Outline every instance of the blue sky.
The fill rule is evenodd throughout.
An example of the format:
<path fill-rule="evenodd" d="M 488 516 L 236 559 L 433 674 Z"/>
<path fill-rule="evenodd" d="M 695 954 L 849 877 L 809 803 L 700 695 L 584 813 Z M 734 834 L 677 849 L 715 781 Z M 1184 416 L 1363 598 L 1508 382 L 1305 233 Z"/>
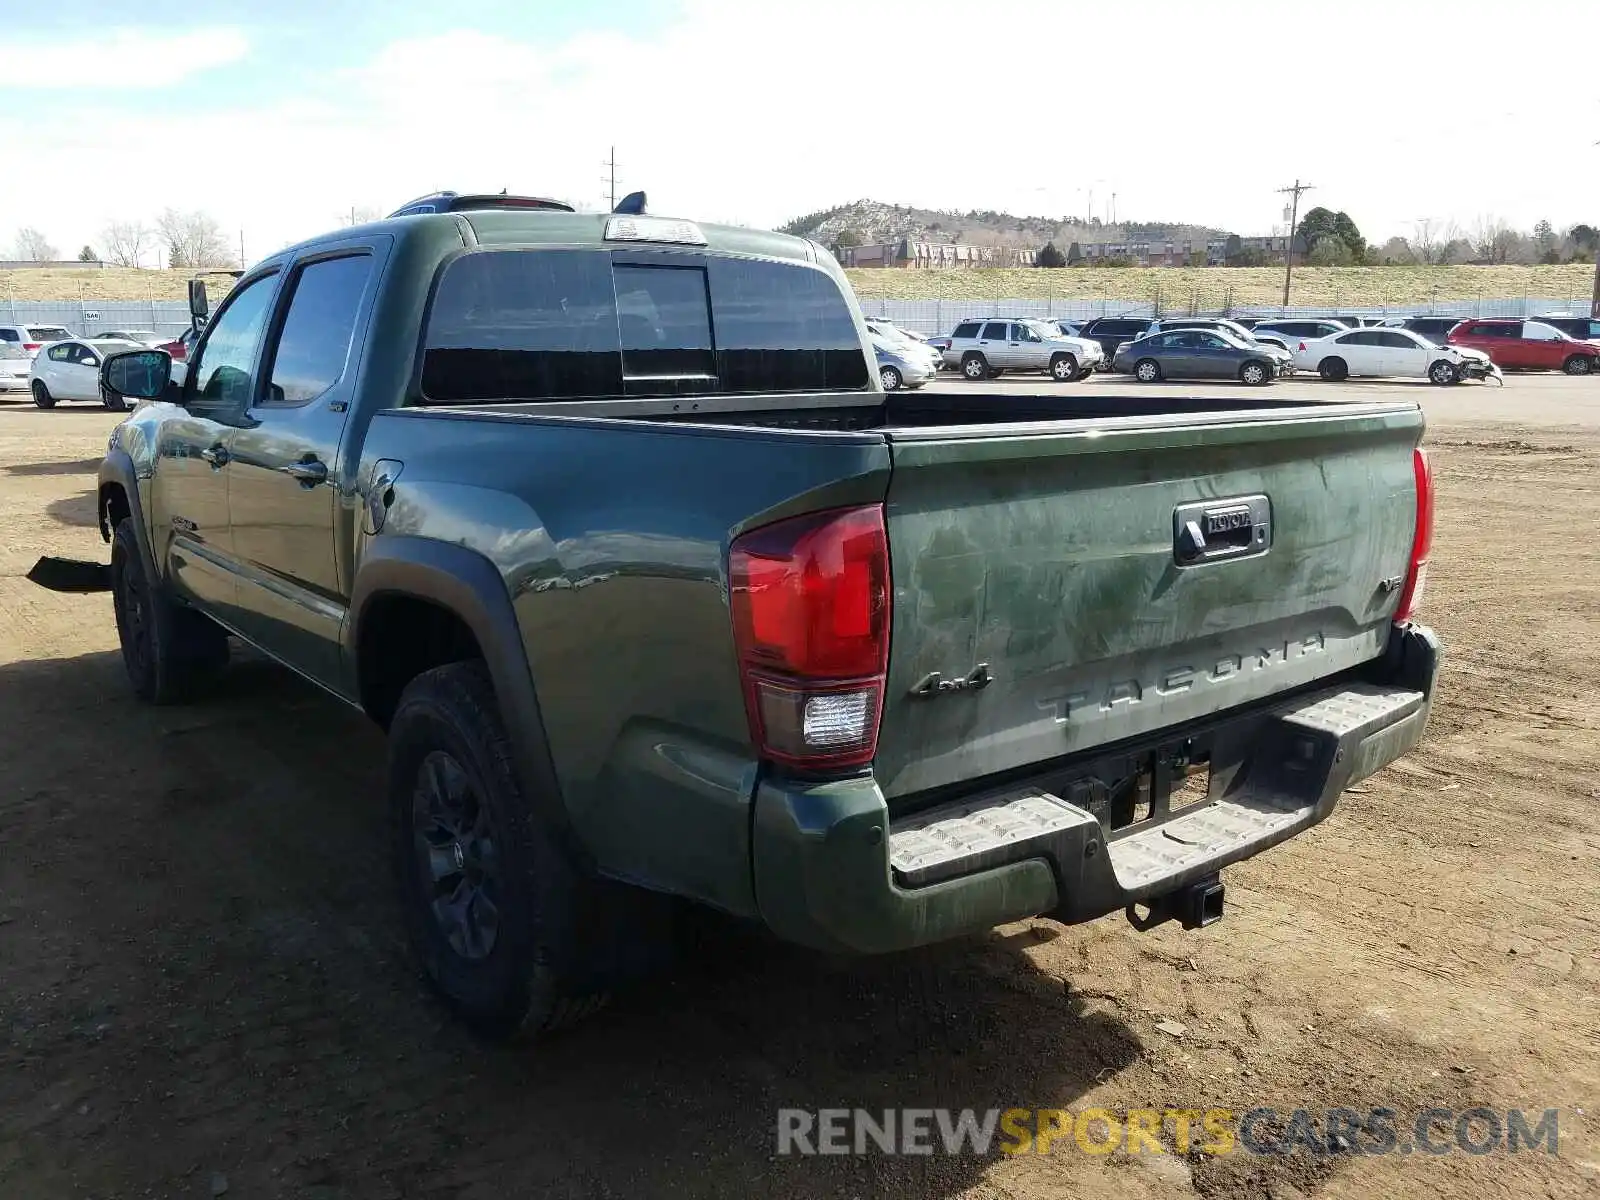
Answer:
<path fill-rule="evenodd" d="M 1282 222 L 1277 188 L 1299 176 L 1318 185 L 1308 201 L 1348 211 L 1370 239 L 1408 232 L 1416 220 L 1600 223 L 1600 88 L 1583 64 L 1600 41 L 1600 4 L 1592 0 L 1527 0 L 1511 18 L 1484 25 L 1463 0 L 1345 0 L 1334 17 L 1324 0 L 1146 0 L 1126 10 L 1078 0 L 987 10 L 966 0 L 622 0 L 578 5 L 522 0 L 216 0 L 191 7 L 187 25 L 121 0 L 81 0 L 68 6 L 31 5 L 19 39 L 9 27 L 0 66 L 7 162 L 27 165 L 0 188 L 0 257 L 22 225 L 37 227 L 69 255 L 115 220 L 150 220 L 165 208 L 202 209 L 245 237 L 250 259 L 326 229 L 354 207 L 382 213 L 432 188 L 526 190 L 596 207 L 607 148 L 617 146 L 621 190 L 644 187 L 658 212 L 760 225 L 861 197 L 932 207 L 1107 216 L 1112 195 L 1122 219 L 1192 220 L 1259 234 Z"/>

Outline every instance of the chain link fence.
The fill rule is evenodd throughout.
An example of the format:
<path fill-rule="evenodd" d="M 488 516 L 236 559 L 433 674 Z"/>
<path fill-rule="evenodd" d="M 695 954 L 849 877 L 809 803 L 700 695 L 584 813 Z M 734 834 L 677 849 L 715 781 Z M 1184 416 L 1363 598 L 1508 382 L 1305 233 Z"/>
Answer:
<path fill-rule="evenodd" d="M 948 333 L 960 320 L 994 317 L 1053 318 L 1081 321 L 1101 316 L 1168 317 L 1200 315 L 1228 315 L 1325 317 L 1338 316 L 1391 317 L 1430 314 L 1466 317 L 1491 316 L 1535 316 L 1552 312 L 1588 312 L 1587 298 L 1531 297 L 1441 301 L 1425 305 L 1290 307 L 1233 304 L 1228 293 L 1212 295 L 1193 292 L 1138 301 L 1108 299 L 1065 299 L 921 300 L 867 299 L 860 301 L 863 312 L 930 336 Z M 190 326 L 186 300 L 149 300 L 125 301 L 0 301 L 0 324 L 46 324 L 64 326 L 76 336 L 92 336 L 109 330 L 152 330 L 175 338 Z"/>

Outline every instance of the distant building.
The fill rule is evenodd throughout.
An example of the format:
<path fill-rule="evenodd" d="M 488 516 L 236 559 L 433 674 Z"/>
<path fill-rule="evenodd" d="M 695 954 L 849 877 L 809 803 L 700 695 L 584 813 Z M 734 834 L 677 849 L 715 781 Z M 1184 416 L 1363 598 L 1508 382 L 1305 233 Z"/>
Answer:
<path fill-rule="evenodd" d="M 894 242 L 839 248 L 838 255 L 843 266 L 863 268 L 905 268 L 948 269 L 1034 266 L 1037 256 L 1037 250 L 1012 247 L 996 247 L 902 239 Z"/>
<path fill-rule="evenodd" d="M 1208 266 L 1224 266 L 1228 264 L 1229 238 L 1212 238 L 1168 241 L 1073 242 L 1067 252 L 1068 265 L 1089 266 L 1108 261 L 1125 261 L 1143 267 L 1181 267 L 1190 265 L 1197 257 Z M 1286 235 L 1239 237 L 1238 243 L 1240 250 L 1258 253 L 1275 263 L 1282 260 L 1288 239 Z M 1294 257 L 1297 264 L 1304 260 L 1304 244 L 1297 238 Z"/>

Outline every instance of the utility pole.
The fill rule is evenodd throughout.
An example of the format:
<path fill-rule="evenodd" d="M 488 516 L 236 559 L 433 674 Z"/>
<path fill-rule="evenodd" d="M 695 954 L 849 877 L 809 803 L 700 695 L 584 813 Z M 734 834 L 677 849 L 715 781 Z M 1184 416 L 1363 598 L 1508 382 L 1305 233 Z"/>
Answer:
<path fill-rule="evenodd" d="M 245 246 L 245 237 L 243 228 L 241 228 L 239 246 L 240 264 L 241 270 L 246 267 Z"/>
<path fill-rule="evenodd" d="M 608 211 L 614 210 L 617 202 L 616 185 L 616 169 L 615 148 L 613 144 L 610 148 L 610 155 L 607 161 L 603 164 L 609 171 L 605 181 L 608 186 Z"/>
<path fill-rule="evenodd" d="M 1282 307 L 1287 308 L 1289 304 L 1294 244 L 1298 213 L 1298 201 L 1304 191 L 1311 190 L 1314 185 L 1300 183 L 1298 177 L 1292 186 L 1278 189 L 1279 193 L 1292 195 L 1291 210 L 1285 255 L 1285 278 Z"/>

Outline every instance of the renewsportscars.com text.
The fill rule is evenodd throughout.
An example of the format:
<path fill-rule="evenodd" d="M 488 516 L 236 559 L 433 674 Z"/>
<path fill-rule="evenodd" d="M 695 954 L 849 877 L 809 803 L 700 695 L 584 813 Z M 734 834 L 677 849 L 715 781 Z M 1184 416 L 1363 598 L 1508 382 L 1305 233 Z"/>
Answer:
<path fill-rule="evenodd" d="M 1536 1152 L 1558 1154 L 1558 1111 L 1428 1108 L 1406 1115 L 1387 1107 L 1280 1110 L 1260 1106 L 1240 1112 L 1232 1109 L 1028 1109 L 780 1109 L 776 1124 L 778 1155 L 958 1155 L 1080 1153 L 1177 1153 L 1280 1155 L 1486 1154 Z"/>

